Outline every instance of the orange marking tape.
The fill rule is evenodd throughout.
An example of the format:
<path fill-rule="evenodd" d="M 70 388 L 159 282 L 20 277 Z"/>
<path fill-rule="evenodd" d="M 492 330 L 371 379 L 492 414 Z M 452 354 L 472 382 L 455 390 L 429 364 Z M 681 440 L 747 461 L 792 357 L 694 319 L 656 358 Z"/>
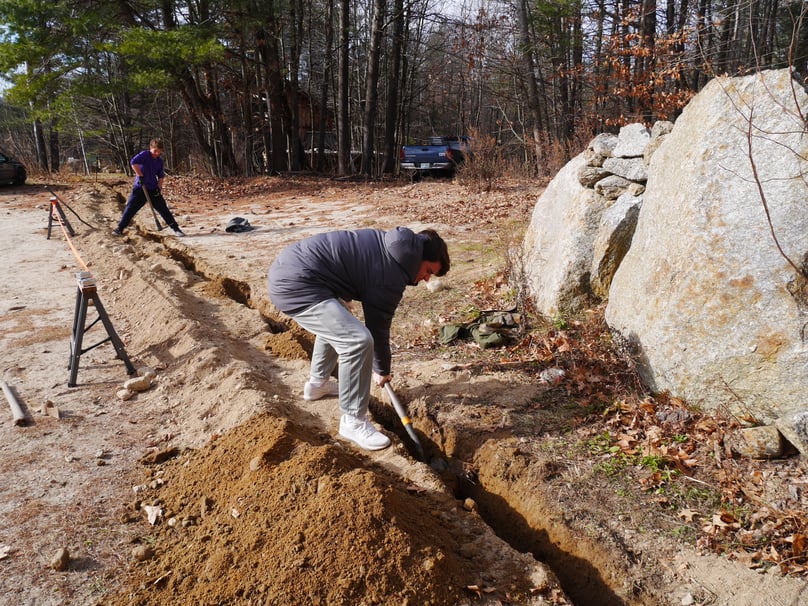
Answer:
<path fill-rule="evenodd" d="M 52 215 L 58 222 L 63 232 L 69 247 L 73 253 L 78 263 L 85 271 L 89 272 L 89 269 L 74 246 L 64 225 L 58 212 L 55 211 L 56 200 L 51 200 L 51 211 Z"/>

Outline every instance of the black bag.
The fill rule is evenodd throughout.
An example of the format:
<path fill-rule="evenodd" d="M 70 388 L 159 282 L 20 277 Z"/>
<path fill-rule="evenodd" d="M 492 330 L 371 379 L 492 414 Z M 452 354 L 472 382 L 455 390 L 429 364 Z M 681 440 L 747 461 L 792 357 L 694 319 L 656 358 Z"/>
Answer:
<path fill-rule="evenodd" d="M 235 217 L 229 221 L 226 227 L 225 231 L 231 233 L 240 233 L 252 230 L 255 227 L 252 227 L 247 219 L 240 217 Z"/>

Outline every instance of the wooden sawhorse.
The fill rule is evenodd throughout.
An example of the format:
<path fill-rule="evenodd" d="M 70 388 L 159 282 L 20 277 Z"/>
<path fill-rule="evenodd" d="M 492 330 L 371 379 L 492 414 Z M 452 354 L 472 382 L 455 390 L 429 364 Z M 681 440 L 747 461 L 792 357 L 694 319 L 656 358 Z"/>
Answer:
<path fill-rule="evenodd" d="M 122 360 L 126 366 L 128 375 L 132 375 L 136 372 L 125 350 L 123 343 L 116 332 L 98 296 L 96 282 L 89 272 L 77 272 L 78 287 L 70 345 L 69 377 L 68 386 L 75 388 L 80 356 L 90 350 L 108 341 L 112 342 L 117 353 L 117 357 Z M 99 320 L 104 324 L 108 337 L 89 347 L 82 349 L 82 345 L 84 333 L 95 325 Z M 92 304 L 96 309 L 98 316 L 90 325 L 85 327 L 87 308 Z"/>
<path fill-rule="evenodd" d="M 52 226 L 54 219 L 54 213 L 58 212 L 60 219 L 67 230 L 70 236 L 74 236 L 75 233 L 59 203 L 58 199 L 55 195 L 50 198 L 50 207 L 48 225 L 47 239 L 50 239 L 51 235 Z"/>

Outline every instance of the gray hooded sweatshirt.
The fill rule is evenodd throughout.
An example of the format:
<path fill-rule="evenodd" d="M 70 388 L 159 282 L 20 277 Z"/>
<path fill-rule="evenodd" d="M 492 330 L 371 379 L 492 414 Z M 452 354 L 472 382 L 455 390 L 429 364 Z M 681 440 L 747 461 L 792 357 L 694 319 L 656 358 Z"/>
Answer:
<path fill-rule="evenodd" d="M 269 269 L 269 296 L 273 304 L 284 313 L 293 316 L 325 300 L 361 301 L 366 326 L 374 338 L 374 373 L 389 375 L 391 358 L 389 336 L 392 319 L 407 285 L 413 285 L 422 261 L 425 238 L 404 227 L 398 227 L 388 231 L 368 229 L 322 233 L 299 241 L 283 250 Z"/>

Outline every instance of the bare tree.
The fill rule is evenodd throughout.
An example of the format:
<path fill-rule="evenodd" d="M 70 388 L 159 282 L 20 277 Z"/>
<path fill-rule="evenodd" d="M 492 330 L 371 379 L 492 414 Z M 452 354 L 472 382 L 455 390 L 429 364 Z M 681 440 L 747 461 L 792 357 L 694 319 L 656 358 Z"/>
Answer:
<path fill-rule="evenodd" d="M 338 110 L 337 114 L 338 134 L 338 174 L 343 175 L 348 175 L 352 173 L 351 154 L 351 128 L 349 112 L 349 92 L 350 88 L 349 75 L 350 8 L 349 0 L 340 0 L 339 44 L 338 49 L 339 62 L 338 71 Z"/>
<path fill-rule="evenodd" d="M 521 50 L 524 63 L 524 78 L 527 86 L 528 100 L 528 106 L 533 118 L 532 136 L 536 162 L 540 165 L 542 157 L 541 133 L 543 129 L 543 124 L 541 112 L 541 104 L 535 70 L 535 62 L 533 56 L 529 25 L 527 4 L 526 0 L 516 0 L 517 10 L 519 21 Z"/>
<path fill-rule="evenodd" d="M 400 82 L 402 71 L 402 51 L 405 40 L 404 33 L 406 23 L 404 5 L 404 0 L 394 0 L 393 29 L 391 44 L 391 55 L 389 62 L 387 85 L 387 102 L 385 116 L 384 147 L 384 155 L 382 173 L 394 173 L 398 157 L 397 150 L 397 138 L 399 119 Z"/>
<path fill-rule="evenodd" d="M 380 62 L 381 42 L 385 18 L 385 0 L 373 0 L 373 14 L 366 83 L 364 120 L 365 130 L 363 145 L 361 172 L 369 177 L 373 176 L 374 145 L 375 125 L 378 97 L 379 66 Z"/>

